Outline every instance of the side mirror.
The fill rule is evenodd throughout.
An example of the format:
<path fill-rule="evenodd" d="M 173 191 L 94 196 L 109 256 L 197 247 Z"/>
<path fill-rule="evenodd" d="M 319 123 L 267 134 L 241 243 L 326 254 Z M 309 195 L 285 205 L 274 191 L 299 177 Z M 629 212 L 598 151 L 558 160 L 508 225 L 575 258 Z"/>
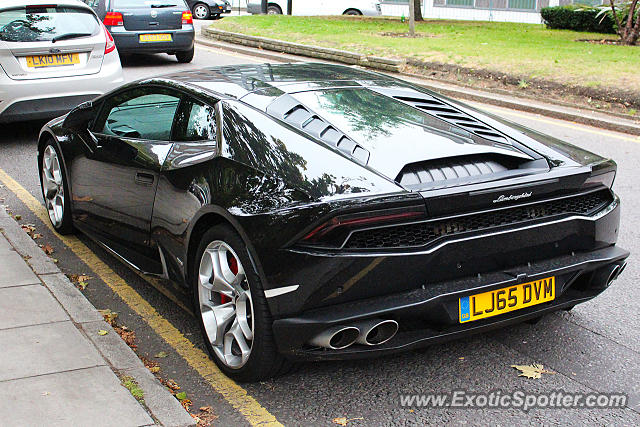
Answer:
<path fill-rule="evenodd" d="M 94 116 L 94 109 L 92 101 L 87 101 L 77 106 L 69 112 L 63 123 L 63 127 L 67 128 L 74 131 L 83 131 L 87 130 L 87 126 L 89 122 Z"/>

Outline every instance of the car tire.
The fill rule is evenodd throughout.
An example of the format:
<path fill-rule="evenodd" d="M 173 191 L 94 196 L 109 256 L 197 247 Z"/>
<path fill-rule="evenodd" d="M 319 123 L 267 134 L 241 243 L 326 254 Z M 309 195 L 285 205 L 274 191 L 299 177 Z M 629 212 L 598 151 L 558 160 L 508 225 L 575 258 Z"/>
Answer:
<path fill-rule="evenodd" d="M 198 3 L 193 6 L 192 13 L 193 11 L 193 16 L 197 19 L 204 20 L 209 19 L 211 15 L 210 10 L 210 9 L 206 4 L 202 3 Z"/>
<path fill-rule="evenodd" d="M 276 14 L 281 15 L 283 14 L 282 10 L 279 6 L 275 5 L 268 5 L 267 10 L 267 14 L 271 15 L 272 14 Z"/>
<path fill-rule="evenodd" d="M 194 258 L 190 261 L 194 308 L 205 344 L 212 358 L 221 371 L 234 380 L 242 382 L 254 382 L 281 375 L 290 370 L 293 365 L 277 351 L 272 328 L 273 321 L 267 303 L 258 273 L 254 269 L 247 247 L 239 235 L 230 227 L 222 223 L 211 228 L 203 234 Z M 236 283 L 232 288 L 228 283 Z M 218 293 L 216 289 L 225 289 Z M 244 332 L 247 328 L 251 333 Z"/>
<path fill-rule="evenodd" d="M 49 217 L 51 223 L 56 232 L 62 235 L 72 234 L 74 230 L 72 221 L 71 206 L 70 202 L 71 198 L 67 177 L 63 166 L 61 153 L 53 140 L 49 139 L 45 144 L 40 152 L 38 157 L 40 181 L 43 198 Z"/>
<path fill-rule="evenodd" d="M 176 55 L 177 61 L 180 63 L 188 63 L 192 62 L 193 58 L 194 58 L 195 48 L 191 48 L 190 50 L 186 51 L 177 52 Z"/>
<path fill-rule="evenodd" d="M 347 9 L 347 10 L 343 12 L 343 15 L 357 16 L 361 16 L 362 14 L 362 12 L 356 9 Z"/>

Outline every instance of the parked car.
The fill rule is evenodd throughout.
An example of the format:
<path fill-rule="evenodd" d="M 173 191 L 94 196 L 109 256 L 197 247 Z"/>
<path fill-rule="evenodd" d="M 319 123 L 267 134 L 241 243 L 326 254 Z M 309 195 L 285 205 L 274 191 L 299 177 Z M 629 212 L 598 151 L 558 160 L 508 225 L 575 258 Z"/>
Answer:
<path fill-rule="evenodd" d="M 67 112 L 78 104 L 96 97 L 120 85 L 123 81 L 120 59 L 112 37 L 102 25 L 93 11 L 81 2 L 74 0 L 57 1 L 55 7 L 47 0 L 34 0 L 25 5 L 25 0 L 3 0 L 0 7 L 0 123 L 34 119 L 51 118 Z"/>
<path fill-rule="evenodd" d="M 305 1 L 294 1 L 292 5 L 292 14 L 303 16 L 328 15 L 356 15 L 377 16 L 381 15 L 381 5 L 379 1 L 365 0 L 327 0 Z M 287 13 L 287 0 L 269 0 L 266 11 L 270 14 L 280 14 Z M 261 0 L 247 0 L 247 12 L 253 14 L 261 14 Z"/>
<path fill-rule="evenodd" d="M 52 224 L 60 234 L 81 230 L 139 271 L 174 280 L 192 291 L 194 306 L 207 348 L 222 371 L 238 380 L 259 380 L 286 371 L 290 359 L 311 360 L 353 358 L 402 351 L 531 319 L 587 301 L 606 290 L 624 269 L 629 253 L 617 246 L 621 203 L 612 190 L 617 164 L 609 160 L 398 79 L 346 66 L 298 63 L 215 67 L 173 74 L 129 84 L 48 123 L 39 134 L 38 159 L 43 194 Z"/>
<path fill-rule="evenodd" d="M 227 0 L 187 0 L 187 3 L 196 19 L 200 19 L 202 20 L 211 18 L 216 19 L 220 18 L 222 14 L 231 13 L 232 8 L 231 3 Z"/>
<path fill-rule="evenodd" d="M 183 0 L 83 0 L 94 9 L 112 35 L 121 54 L 150 53 L 167 53 L 171 55 L 176 55 L 178 62 L 183 63 L 191 62 L 194 56 L 195 31 L 193 25 L 193 16 L 191 10 Z"/>

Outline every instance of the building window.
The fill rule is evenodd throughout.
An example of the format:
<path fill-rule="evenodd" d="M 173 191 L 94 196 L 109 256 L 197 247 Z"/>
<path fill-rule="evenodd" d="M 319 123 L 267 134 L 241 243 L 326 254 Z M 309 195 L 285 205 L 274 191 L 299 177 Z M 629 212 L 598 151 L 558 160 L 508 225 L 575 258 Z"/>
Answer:
<path fill-rule="evenodd" d="M 446 5 L 449 6 L 459 6 L 470 7 L 474 7 L 474 0 L 446 0 Z"/>
<path fill-rule="evenodd" d="M 536 0 L 509 0 L 508 3 L 508 8 L 511 9 L 532 10 L 536 10 Z"/>

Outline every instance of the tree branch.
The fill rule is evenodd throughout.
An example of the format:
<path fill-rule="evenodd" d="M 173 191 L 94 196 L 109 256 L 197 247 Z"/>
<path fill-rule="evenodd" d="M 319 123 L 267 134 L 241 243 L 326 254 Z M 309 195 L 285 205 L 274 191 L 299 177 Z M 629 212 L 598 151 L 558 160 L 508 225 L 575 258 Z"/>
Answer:
<path fill-rule="evenodd" d="M 616 12 L 616 10 L 614 0 L 609 0 L 610 2 L 611 7 L 613 16 L 616 23 L 617 28 L 617 32 L 619 36 L 623 37 L 622 28 L 620 20 Z"/>

